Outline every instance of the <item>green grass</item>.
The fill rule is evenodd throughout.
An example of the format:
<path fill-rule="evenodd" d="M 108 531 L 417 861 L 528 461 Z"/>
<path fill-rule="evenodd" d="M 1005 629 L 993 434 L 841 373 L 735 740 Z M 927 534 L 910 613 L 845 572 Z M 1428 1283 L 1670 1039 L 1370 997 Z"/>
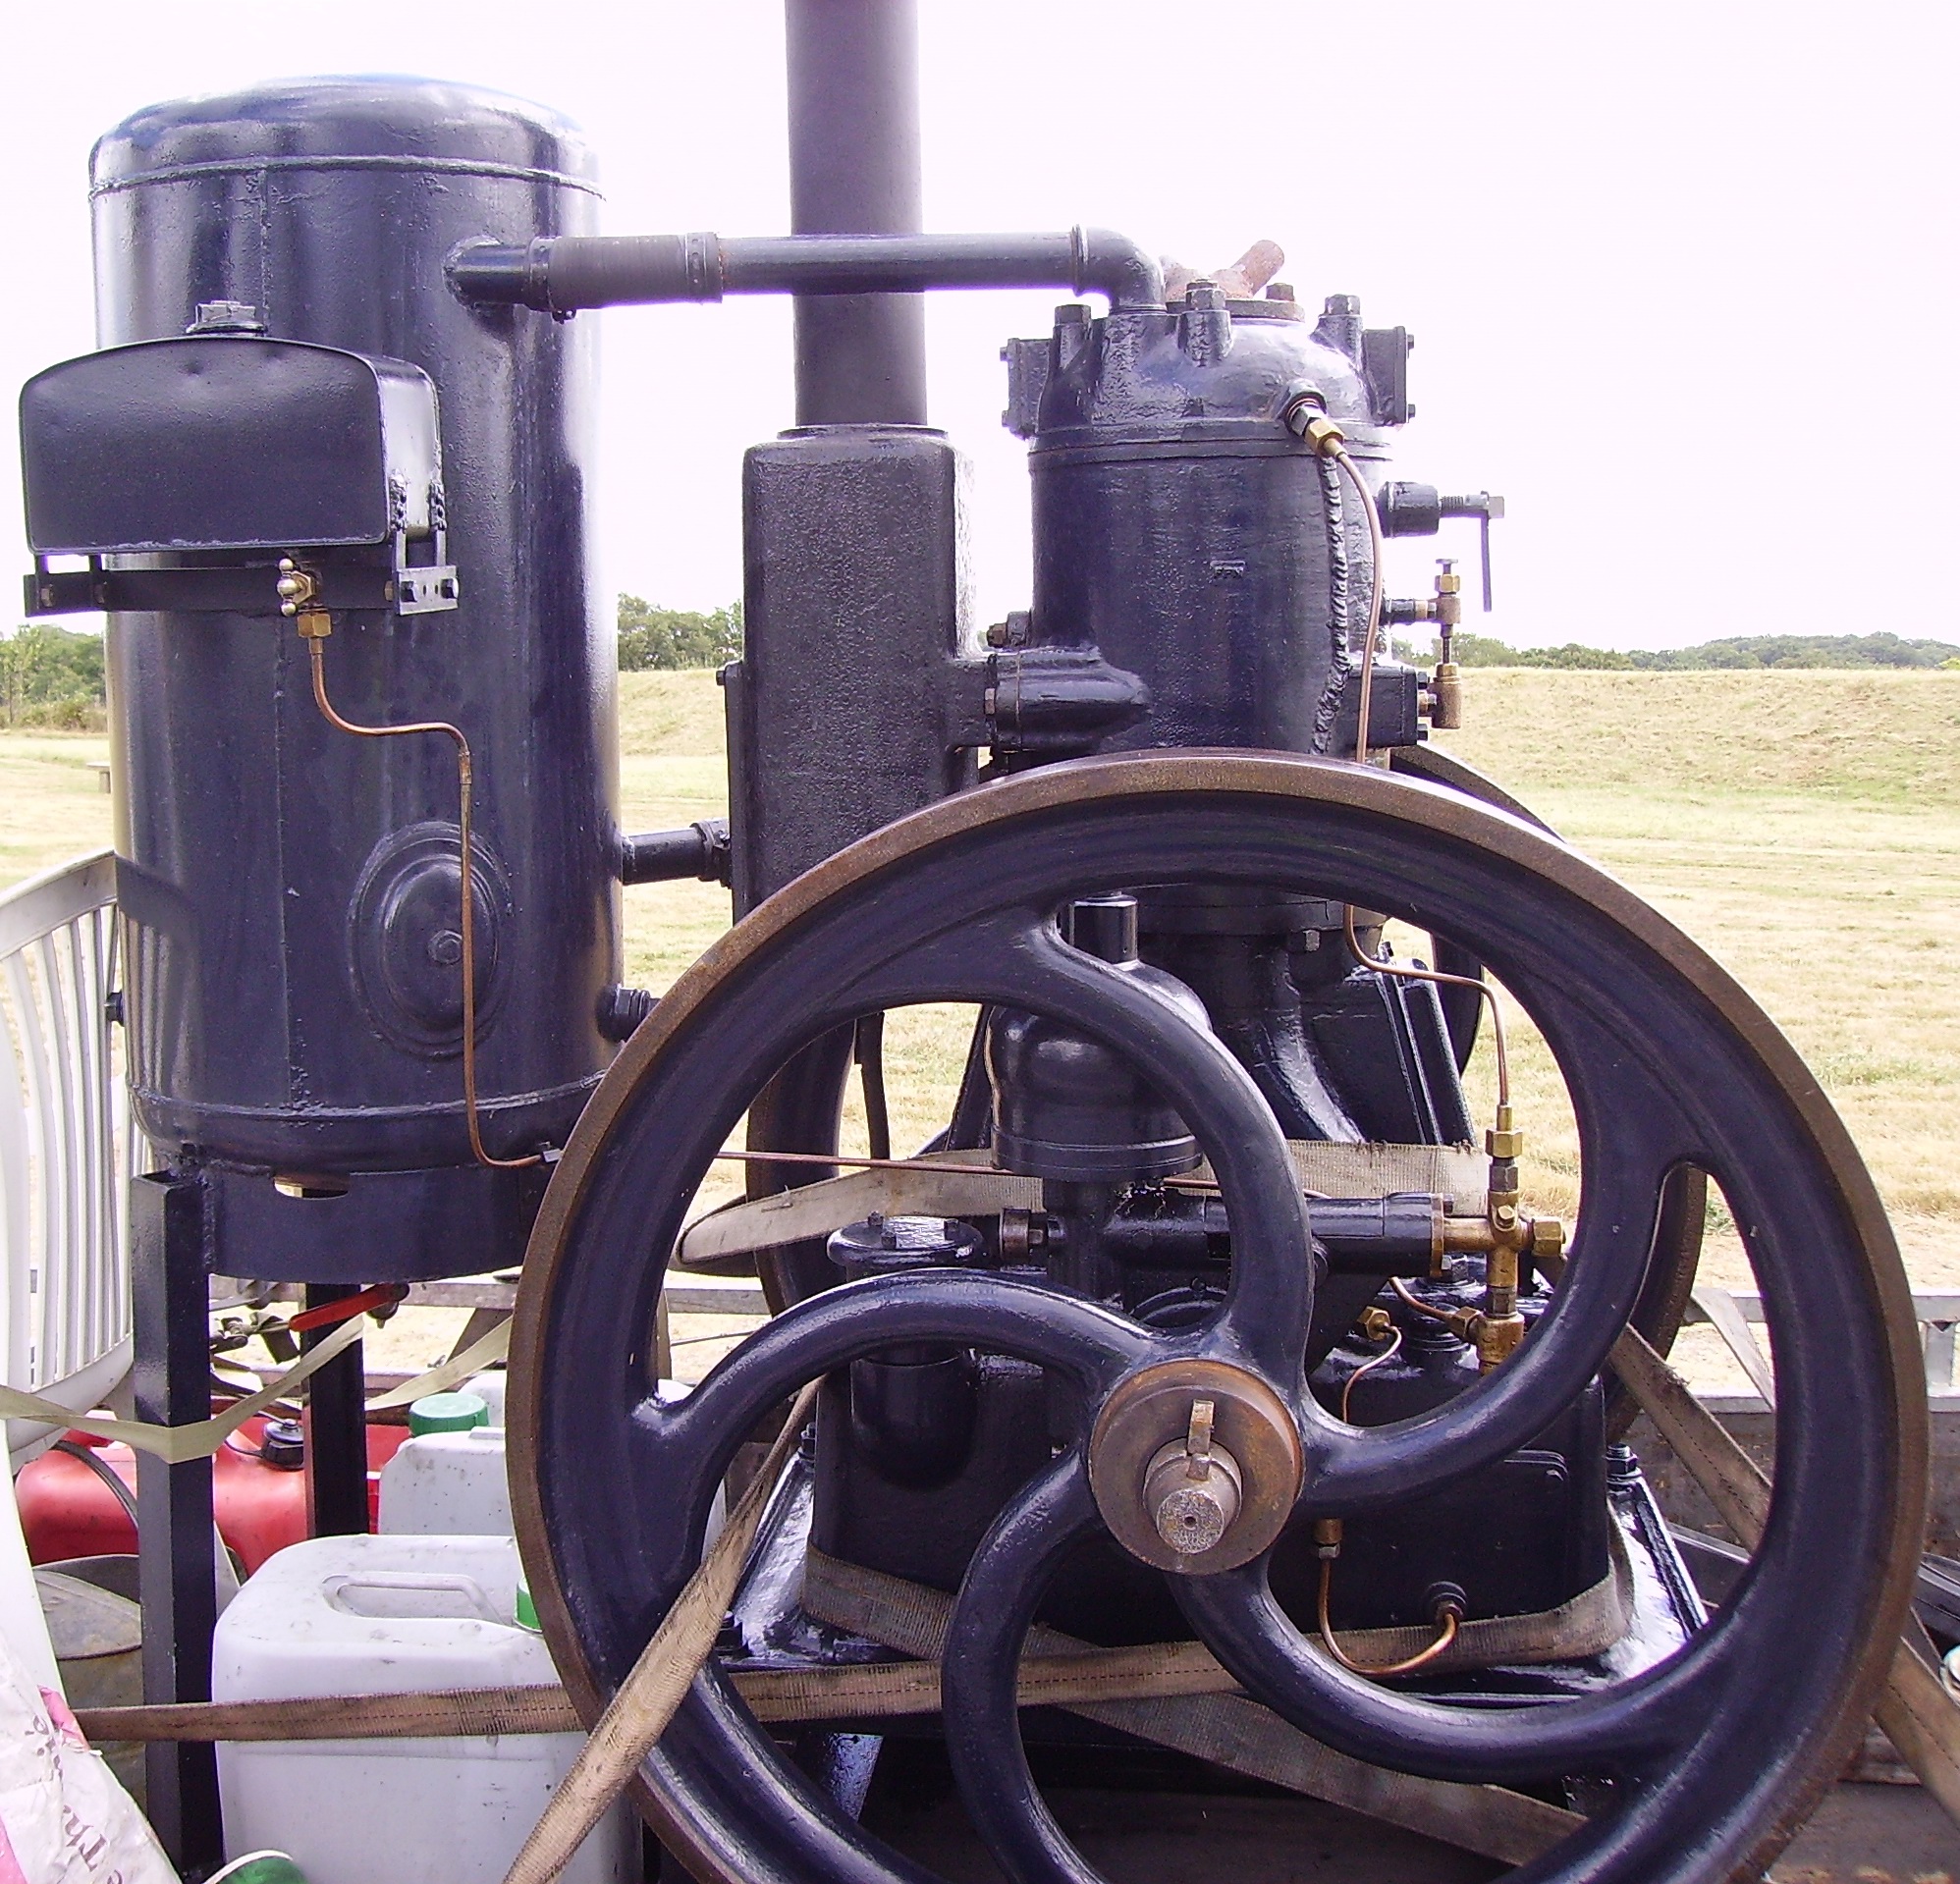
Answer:
<path fill-rule="evenodd" d="M 1663 911 L 1735 973 L 1807 1058 L 1843 1113 L 1888 1201 L 1919 1286 L 1960 1286 L 1960 1179 L 1953 1121 L 1960 1112 L 1960 982 L 1943 961 L 1960 925 L 1960 673 L 1792 672 L 1614 673 L 1480 670 L 1468 674 L 1468 727 L 1438 741 L 1500 781 L 1569 838 Z M 664 829 L 726 810 L 721 695 L 710 673 L 632 673 L 622 676 L 622 817 L 628 830 Z M 109 840 L 109 807 L 89 763 L 107 756 L 99 736 L 0 733 L 0 871 L 15 880 Z M 685 883 L 626 890 L 627 980 L 667 988 L 728 920 L 723 891 Z M 950 1010 L 895 1018 L 889 1050 L 898 1141 L 916 1142 L 938 1126 L 956 1076 L 965 1016 Z M 1549 1057 L 1525 1031 L 1518 1048 L 1518 1084 L 1533 1137 L 1533 1188 L 1550 1209 L 1571 1207 L 1577 1155 Z"/>

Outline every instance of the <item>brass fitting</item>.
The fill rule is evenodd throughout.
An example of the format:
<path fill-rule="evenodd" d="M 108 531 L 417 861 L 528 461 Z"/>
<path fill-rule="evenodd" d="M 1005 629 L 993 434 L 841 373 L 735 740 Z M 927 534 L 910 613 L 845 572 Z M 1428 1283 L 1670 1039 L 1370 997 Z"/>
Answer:
<path fill-rule="evenodd" d="M 1455 571 L 1452 559 L 1439 559 L 1439 574 L 1435 579 L 1435 602 L 1430 618 L 1442 626 L 1445 634 L 1460 624 L 1462 617 L 1461 578 Z"/>
<path fill-rule="evenodd" d="M 1525 1146 L 1525 1133 L 1515 1126 L 1512 1107 L 1506 1103 L 1497 1107 L 1496 1123 L 1486 1134 L 1486 1154 L 1495 1160 L 1512 1161 L 1521 1157 Z"/>
<path fill-rule="evenodd" d="M 1429 685 L 1430 723 L 1433 727 L 1445 730 L 1461 728 L 1463 695 L 1459 665 L 1452 661 L 1444 660 L 1438 663 L 1432 673 Z"/>
<path fill-rule="evenodd" d="M 291 618 L 310 609 L 318 594 L 318 579 L 313 572 L 302 567 L 291 557 L 283 557 L 278 564 L 280 574 L 276 587 L 282 615 Z"/>
<path fill-rule="evenodd" d="M 1487 1316 L 1480 1318 L 1481 1323 L 1472 1341 L 1479 1355 L 1481 1371 L 1489 1373 L 1501 1365 L 1519 1346 L 1527 1331 L 1527 1323 L 1522 1316 L 1514 1312 L 1504 1316 Z"/>
<path fill-rule="evenodd" d="M 1313 1530 L 1317 1557 L 1326 1560 L 1338 1558 L 1343 1538 L 1343 1521 L 1337 1518 L 1324 1517 L 1315 1520 Z"/>
<path fill-rule="evenodd" d="M 1378 1306 L 1372 1306 L 1363 1310 L 1355 1324 L 1363 1340 L 1377 1342 L 1388 1338 L 1393 1327 L 1392 1319 L 1387 1311 Z"/>
<path fill-rule="evenodd" d="M 326 611 L 316 606 L 319 593 L 318 576 L 300 565 L 292 557 L 283 557 L 278 565 L 280 573 L 276 586 L 282 616 L 297 619 L 298 632 L 307 639 L 322 639 L 331 634 L 331 619 Z"/>
<path fill-rule="evenodd" d="M 1535 1263 L 1542 1265 L 1556 1261 L 1562 1257 L 1565 1243 L 1565 1233 L 1562 1221 L 1555 1217 L 1540 1217 L 1531 1220 L 1529 1227 L 1529 1248 Z"/>
<path fill-rule="evenodd" d="M 1327 415 L 1323 402 L 1318 392 L 1304 389 L 1294 393 L 1282 409 L 1281 418 L 1289 430 L 1311 446 L 1319 456 L 1337 457 L 1343 448 L 1345 437 L 1343 429 Z"/>
<path fill-rule="evenodd" d="M 1338 424 L 1322 413 L 1310 417 L 1294 429 L 1323 457 L 1335 457 L 1344 443 L 1345 434 Z"/>

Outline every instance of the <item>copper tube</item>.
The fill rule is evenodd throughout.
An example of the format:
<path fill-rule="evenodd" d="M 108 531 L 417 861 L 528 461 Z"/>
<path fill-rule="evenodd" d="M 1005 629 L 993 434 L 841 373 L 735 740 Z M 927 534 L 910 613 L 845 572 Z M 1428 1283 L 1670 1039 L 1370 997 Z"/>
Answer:
<path fill-rule="evenodd" d="M 861 1157 L 839 1154 L 801 1154 L 783 1152 L 745 1150 L 717 1152 L 713 1157 L 717 1161 L 728 1160 L 749 1163 L 841 1166 L 855 1168 L 906 1170 L 943 1174 L 1008 1177 L 1014 1174 L 993 1165 L 946 1164 L 916 1159 Z"/>
<path fill-rule="evenodd" d="M 1354 1385 L 1367 1373 L 1393 1359 L 1402 1346 L 1402 1334 L 1400 1328 L 1394 1328 L 1388 1349 L 1381 1354 L 1372 1358 L 1348 1376 L 1343 1386 L 1338 1417 L 1345 1424 L 1349 1424 L 1349 1404 Z"/>
<path fill-rule="evenodd" d="M 1333 1559 L 1324 1556 L 1321 1565 L 1318 1605 L 1319 1632 L 1323 1642 L 1331 1656 L 1346 1671 L 1371 1678 L 1382 1678 L 1414 1672 L 1439 1658 L 1455 1642 L 1461 1618 L 1453 1606 L 1443 1608 L 1437 1638 L 1424 1648 L 1406 1659 L 1383 1666 L 1372 1666 L 1355 1661 L 1341 1649 L 1330 1623 L 1330 1598 Z"/>
<path fill-rule="evenodd" d="M 1389 1279 L 1390 1287 L 1405 1307 L 1418 1314 L 1453 1326 L 1451 1313 L 1437 1309 L 1423 1302 L 1410 1291 L 1400 1277 L 1392 1275 Z"/>
<path fill-rule="evenodd" d="M 1355 762 L 1366 763 L 1374 667 L 1384 592 L 1383 539 L 1377 506 L 1355 461 L 1343 447 L 1336 444 L 1331 454 L 1348 478 L 1357 495 L 1369 526 L 1373 557 L 1370 605 L 1359 682 Z M 1474 989 L 1484 998 L 1491 1015 L 1499 1105 L 1510 1103 L 1508 1057 L 1502 1018 L 1496 995 L 1483 980 L 1376 959 L 1363 951 L 1357 939 L 1352 904 L 1346 908 L 1345 940 L 1358 961 L 1380 973 Z"/>
<path fill-rule="evenodd" d="M 1359 963 L 1380 974 L 1474 989 L 1484 1000 L 1491 1016 L 1494 1059 L 1497 1078 L 1497 1103 L 1500 1107 L 1511 1104 L 1507 1044 L 1502 1014 L 1494 990 L 1480 978 L 1462 976 L 1376 958 L 1363 951 L 1356 931 L 1353 904 L 1345 905 L 1344 936 L 1349 948 Z"/>
<path fill-rule="evenodd" d="M 537 1154 L 510 1159 L 494 1157 L 484 1147 L 480 1131 L 476 1069 L 476 1003 L 472 829 L 473 773 L 470 749 L 463 730 L 449 723 L 431 722 L 373 727 L 348 721 L 334 709 L 326 690 L 323 660 L 323 634 L 307 634 L 314 700 L 323 717 L 340 731 L 367 738 L 438 732 L 454 740 L 458 753 L 463 1026 L 463 1079 L 465 1121 L 470 1149 L 477 1162 L 491 1168 L 523 1168 L 543 1161 Z"/>

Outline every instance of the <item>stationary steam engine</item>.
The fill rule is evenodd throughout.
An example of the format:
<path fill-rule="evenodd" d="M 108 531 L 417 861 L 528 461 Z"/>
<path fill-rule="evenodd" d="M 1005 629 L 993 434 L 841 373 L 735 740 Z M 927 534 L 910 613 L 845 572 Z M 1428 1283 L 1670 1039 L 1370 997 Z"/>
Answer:
<path fill-rule="evenodd" d="M 154 108 L 104 137 L 93 158 L 101 350 L 40 373 L 22 401 L 34 611 L 107 610 L 130 1069 L 156 1171 L 136 1185 L 149 1410 L 195 1418 L 206 1271 L 354 1288 L 524 1264 L 510 1397 L 520 1541 L 535 1601 L 573 1699 L 596 1713 L 698 1564 L 718 1493 L 806 1382 L 823 1386 L 714 1652 L 643 1773 L 650 1821 L 694 1875 L 738 1884 L 863 1884 L 921 1876 L 881 1832 L 880 1801 L 946 1776 L 1007 1877 L 1084 1880 L 1044 1784 L 1280 1785 L 1350 1767 L 1382 1817 L 1426 1828 L 1495 1810 L 1537 1879 L 1713 1880 L 1765 1860 L 1866 1704 L 1901 1614 L 1915 1424 L 1895 1261 L 1869 1179 L 1789 1049 L 1710 959 L 1490 782 L 1425 743 L 1465 710 L 1448 641 L 1463 598 L 1450 565 L 1426 598 L 1384 595 L 1382 539 L 1479 527 L 1503 507 L 1393 477 L 1410 345 L 1344 294 L 1296 297 L 1271 242 L 1202 275 L 1108 233 L 921 235 L 906 8 L 789 0 L 792 235 L 599 237 L 590 157 L 550 113 L 435 82 L 321 80 Z M 744 468 L 746 650 L 726 672 L 730 818 L 674 833 L 619 832 L 611 658 L 585 565 L 592 308 L 742 295 L 796 297 L 797 412 Z M 1634 1410 L 1607 1361 L 1631 1337 L 1664 1350 L 1685 1308 L 1711 1177 L 1741 1227 L 1769 1305 L 1781 1416 L 1772 1516 L 1752 1569 L 1712 1621 L 1624 1440 Z M 1052 287 L 1053 329 L 1007 345 L 1007 426 L 1028 445 L 1034 518 L 1028 608 L 989 626 L 966 616 L 958 451 L 925 422 L 922 296 Z M 737 925 L 661 999 L 620 984 L 617 886 L 685 877 L 729 885 Z M 1577 1119 L 1584 1189 L 1572 1233 L 1538 1207 L 1494 978 L 1550 1044 Z M 689 1394 L 663 1380 L 660 1294 L 669 1269 L 761 1275 L 776 1316 Z M 928 1003 L 962 1003 L 964 1067 L 930 1143 L 891 1144 L 886 1017 Z M 933 1703 L 759 1722 L 745 1678 L 884 1667 L 937 1659 Z M 174 1466 L 149 1490 L 178 1572 L 149 1588 L 151 1618 L 194 1669 L 201 1545 Z M 1018 1692 L 1035 1658 L 1128 1650 L 1126 1688 Z M 1393 623 L 1440 635 L 1430 670 L 1390 658 Z M 851 1085 L 861 1083 L 868 1157 L 840 1151 Z M 740 1167 L 745 1194 L 705 1211 L 703 1180 Z"/>

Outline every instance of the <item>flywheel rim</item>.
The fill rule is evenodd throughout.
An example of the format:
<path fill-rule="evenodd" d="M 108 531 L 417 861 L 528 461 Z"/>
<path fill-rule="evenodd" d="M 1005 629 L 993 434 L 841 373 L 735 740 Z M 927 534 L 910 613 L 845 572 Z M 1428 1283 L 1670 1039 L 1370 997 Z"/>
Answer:
<path fill-rule="evenodd" d="M 539 1432 L 544 1354 L 553 1289 L 589 1197 L 618 1162 L 611 1137 L 673 1044 L 712 1006 L 717 992 L 756 972 L 836 897 L 865 898 L 922 858 L 967 837 L 1115 809 L 1142 816 L 1180 803 L 1218 808 L 1238 798 L 1283 816 L 1288 810 L 1372 823 L 1461 849 L 1493 868 L 1561 890 L 1666 964 L 1668 973 L 1715 1013 L 1782 1098 L 1828 1176 L 1864 1264 L 1873 1350 L 1889 1355 L 1893 1426 L 1887 1471 L 1893 1516 L 1883 1578 L 1867 1606 L 1875 1626 L 1847 1678 L 1835 1718 L 1810 1739 L 1826 1751 L 1848 1740 L 1891 1659 L 1884 1634 L 1904 1616 L 1916 1555 L 1926 1437 L 1924 1402 L 1898 1390 L 1904 1358 L 1915 1354 L 1910 1297 L 1877 1195 L 1836 1116 L 1778 1032 L 1714 961 L 1609 877 L 1520 823 L 1448 794 L 1342 763 L 1228 754 L 1133 755 L 1047 769 L 945 802 L 859 842 L 769 900 L 691 967 L 629 1044 L 588 1107 L 552 1182 L 525 1265 L 512 1352 L 514 1423 Z M 515 1517 L 533 1594 L 573 1700 L 590 1719 L 605 1698 L 559 1581 L 535 1460 L 524 1456 L 514 1473 Z M 812 1877 L 814 1852 L 732 1837 L 696 1823 L 683 1787 L 673 1799 L 646 1796 L 656 1826 L 701 1874 L 735 1884 L 765 1877 Z M 670 1734 L 692 1753 L 713 1743 L 730 1752 L 744 1743 L 736 1706 L 712 1681 L 698 1688 Z M 885 1850 L 869 1869 L 860 1836 L 840 1825 L 822 1840 L 828 1877 L 923 1876 Z M 1815 1757 L 1811 1777 L 1754 1841 L 1750 1862 L 1768 1862 L 1828 1776 L 1826 1757 Z M 803 1811 L 820 1809 L 806 1785 L 786 1776 L 777 1797 Z M 1550 1856 L 1532 1874 L 1562 1878 L 1566 1868 Z M 675 1781 L 664 1752 L 654 1762 Z"/>

